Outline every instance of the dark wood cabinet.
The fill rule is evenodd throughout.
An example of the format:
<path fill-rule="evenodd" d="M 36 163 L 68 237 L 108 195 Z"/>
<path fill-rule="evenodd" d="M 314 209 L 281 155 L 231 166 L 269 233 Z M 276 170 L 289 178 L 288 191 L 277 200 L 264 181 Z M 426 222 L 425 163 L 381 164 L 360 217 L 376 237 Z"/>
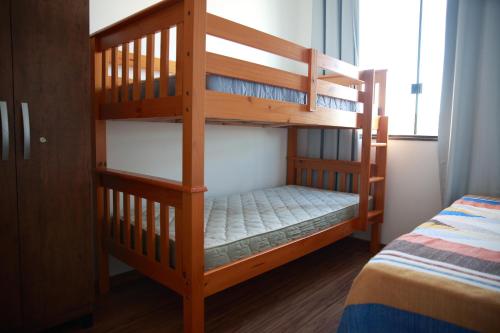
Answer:
<path fill-rule="evenodd" d="M 27 0 L 0 1 L 0 101 L 4 102 L 6 116 L 2 117 L 2 129 L 8 128 L 8 137 L 2 132 L 2 150 L 9 149 L 8 157 L 0 161 L 1 198 L 0 247 L 0 292 L 1 296 L 0 331 L 11 329 L 36 330 L 59 324 L 91 313 L 94 293 L 91 219 L 90 124 L 88 14 L 88 0 L 53 0 L 49 1 Z"/>

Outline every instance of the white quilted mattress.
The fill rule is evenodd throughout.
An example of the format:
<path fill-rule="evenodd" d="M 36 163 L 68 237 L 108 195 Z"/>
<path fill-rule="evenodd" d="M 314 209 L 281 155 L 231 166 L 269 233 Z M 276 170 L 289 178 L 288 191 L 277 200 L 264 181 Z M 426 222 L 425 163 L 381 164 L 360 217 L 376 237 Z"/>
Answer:
<path fill-rule="evenodd" d="M 329 227 L 335 224 L 356 216 L 358 212 L 359 195 L 355 194 L 331 191 L 293 185 L 251 191 L 246 193 L 205 199 L 205 270 L 209 270 L 214 268 L 305 236 Z M 174 257 L 175 243 L 174 210 L 170 209 L 170 227 L 171 263 Z M 156 232 L 159 236 L 159 206 L 155 208 L 156 224 Z M 146 229 L 146 216 L 143 216 L 143 228 Z"/>

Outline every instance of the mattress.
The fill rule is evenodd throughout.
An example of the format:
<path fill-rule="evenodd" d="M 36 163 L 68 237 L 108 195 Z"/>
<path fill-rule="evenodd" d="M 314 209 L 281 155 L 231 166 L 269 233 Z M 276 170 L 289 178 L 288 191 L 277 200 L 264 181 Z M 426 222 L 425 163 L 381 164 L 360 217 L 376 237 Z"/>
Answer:
<path fill-rule="evenodd" d="M 205 199 L 204 223 L 205 227 L 205 271 L 252 255 L 311 234 L 357 216 L 359 199 L 357 194 L 338 192 L 293 185 L 251 191 L 245 193 Z M 171 207 L 169 224 L 171 263 L 175 264 L 175 227 L 174 223 L 175 211 Z M 159 204 L 155 206 L 156 235 L 160 234 L 159 217 Z M 144 210 L 143 223 L 143 233 L 146 228 L 146 213 Z M 159 235 L 155 244 L 159 245 Z M 159 249 L 157 249 L 156 257 L 159 257 Z M 130 205 L 133 211 L 133 201 Z"/>
<path fill-rule="evenodd" d="M 410 233 L 402 236 L 390 243 L 365 266 L 354 281 L 346 302 L 346 306 L 338 332 L 468 332 L 472 331 L 489 332 L 500 332 L 500 198 L 482 197 L 469 195 L 461 198 L 427 222 L 422 224 Z"/>
<path fill-rule="evenodd" d="M 301 91 L 238 79 L 217 75 L 207 75 L 206 84 L 207 89 L 215 91 L 239 95 L 256 97 L 280 101 L 302 104 L 307 104 L 307 94 Z M 361 109 L 358 103 L 322 95 L 317 95 L 317 106 L 340 110 L 357 112 Z M 175 76 L 169 76 L 169 90 L 168 94 L 171 96 L 175 95 L 175 84 L 176 80 Z M 159 79 L 154 79 L 154 96 L 159 97 Z M 141 81 L 141 98 L 145 97 L 145 81 Z M 132 96 L 132 84 L 129 87 L 129 96 Z M 119 96 L 121 96 L 121 90 L 119 90 Z"/>

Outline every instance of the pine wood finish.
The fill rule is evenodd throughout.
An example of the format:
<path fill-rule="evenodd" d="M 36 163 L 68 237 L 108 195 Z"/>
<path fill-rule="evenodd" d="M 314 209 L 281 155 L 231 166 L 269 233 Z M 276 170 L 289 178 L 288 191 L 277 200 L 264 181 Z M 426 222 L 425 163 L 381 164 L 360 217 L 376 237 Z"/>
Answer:
<path fill-rule="evenodd" d="M 386 149 L 387 135 L 383 104 L 374 107 L 376 83 L 384 94 L 385 76 L 379 71 L 362 71 L 349 64 L 296 44 L 207 13 L 205 0 L 186 0 L 182 1 L 164 1 L 91 36 L 93 50 L 95 143 L 97 225 L 99 246 L 100 288 L 102 292 L 108 291 L 107 256 L 110 253 L 183 296 L 184 332 L 204 332 L 204 298 L 312 252 L 373 224 L 373 250 L 379 241 L 378 227 L 383 218 L 383 186 L 385 178 L 384 154 L 378 153 L 375 167 L 370 163 L 370 148 Z M 314 234 L 209 271 L 204 272 L 204 165 L 205 123 L 211 122 L 225 124 L 288 127 L 287 183 L 356 193 L 360 194 L 360 216 Z M 102 125 L 107 119 L 120 119 L 183 122 L 183 159 L 182 183 L 148 176 L 107 169 L 105 159 L 105 129 Z M 361 161 L 355 162 L 301 158 L 297 153 L 297 131 L 300 126 L 328 128 L 355 128 L 364 130 Z M 299 90 L 308 95 L 308 105 L 291 103 L 206 90 L 205 81 L 207 75 L 215 74 Z M 262 50 L 307 64 L 310 73 L 306 76 L 207 52 L 204 47 L 207 34 Z M 363 112 L 350 112 L 325 108 L 315 105 L 317 94 L 363 103 Z M 175 259 L 169 255 L 168 219 L 171 209 L 175 210 Z M 114 91 L 132 83 L 132 99 L 115 100 Z M 174 67 L 176 76 L 175 96 L 167 96 L 168 77 Z M 133 78 L 113 76 L 115 66 L 132 68 Z M 153 228 L 154 209 L 160 209 L 160 235 L 156 238 Z M 168 60 L 168 42 L 177 44 L 176 64 Z M 374 183 L 375 210 L 368 211 L 368 199 Z M 153 90 L 153 75 L 159 75 L 160 89 L 158 97 Z M 171 41 L 167 32 L 175 26 L 177 30 L 177 40 Z M 378 129 L 381 133 L 374 145 L 371 139 L 371 132 Z M 146 41 L 146 54 L 140 56 L 141 42 L 144 37 Z M 161 45 L 154 45 L 152 35 L 160 33 Z M 133 52 L 122 50 L 127 43 L 133 43 Z M 160 59 L 154 58 L 154 49 L 160 47 Z M 145 82 L 141 82 L 139 72 L 146 70 Z M 319 70 L 326 70 L 329 75 L 319 76 Z M 146 221 L 141 221 L 144 209 L 147 213 Z M 158 240 L 160 244 L 158 252 L 154 245 Z"/>

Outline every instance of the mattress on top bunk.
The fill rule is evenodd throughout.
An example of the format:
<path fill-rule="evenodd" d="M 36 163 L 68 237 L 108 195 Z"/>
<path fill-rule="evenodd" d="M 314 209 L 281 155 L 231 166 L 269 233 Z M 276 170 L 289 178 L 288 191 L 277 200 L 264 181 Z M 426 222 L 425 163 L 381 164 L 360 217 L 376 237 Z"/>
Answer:
<path fill-rule="evenodd" d="M 357 194 L 338 192 L 293 185 L 251 191 L 245 193 L 205 199 L 204 223 L 205 227 L 205 271 L 252 255 L 325 229 L 343 221 L 354 218 L 358 213 L 359 196 Z M 175 259 L 175 238 L 174 209 L 170 208 L 170 215 L 169 228 L 171 263 Z M 159 215 L 159 204 L 155 206 L 155 219 L 156 235 L 160 234 Z M 146 212 L 143 210 L 143 229 L 146 230 Z M 157 248 L 157 257 L 159 257 L 159 235 L 156 242 Z"/>
<path fill-rule="evenodd" d="M 206 85 L 207 89 L 215 91 L 239 95 L 256 97 L 280 101 L 302 104 L 307 104 L 307 94 L 297 90 L 270 85 L 218 75 L 211 74 L 207 76 Z M 358 103 L 350 101 L 322 95 L 317 95 L 317 106 L 340 110 L 356 112 L 361 109 Z M 175 95 L 175 86 L 176 76 L 169 76 L 169 96 Z M 159 97 L 159 79 L 154 79 L 154 96 Z M 141 81 L 141 98 L 145 97 L 145 81 Z M 129 85 L 129 96 L 132 96 L 133 85 Z M 121 99 L 121 90 L 118 91 Z"/>

